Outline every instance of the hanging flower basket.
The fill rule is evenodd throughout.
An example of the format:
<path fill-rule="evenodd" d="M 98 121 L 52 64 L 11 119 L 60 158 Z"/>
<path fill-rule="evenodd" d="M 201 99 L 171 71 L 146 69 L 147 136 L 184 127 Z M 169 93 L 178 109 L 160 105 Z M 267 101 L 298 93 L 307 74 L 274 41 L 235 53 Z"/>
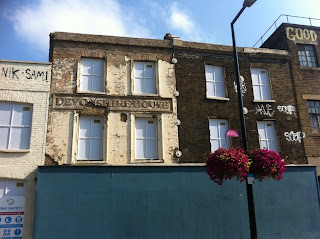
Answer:
<path fill-rule="evenodd" d="M 222 186 L 223 181 L 229 179 L 235 178 L 241 182 L 245 181 L 247 175 L 249 171 L 249 163 L 248 156 L 245 154 L 243 149 L 232 149 L 234 148 L 226 149 L 220 148 L 210 155 L 207 161 L 206 168 L 207 173 L 213 181 Z"/>
<path fill-rule="evenodd" d="M 245 154 L 245 150 L 240 148 L 236 149 L 231 148 L 227 149 L 220 148 L 209 156 L 206 165 L 206 169 L 207 173 L 210 177 L 210 179 L 222 186 L 224 180 L 226 180 L 234 178 L 241 182 L 245 181 L 248 173 L 253 173 L 255 178 L 260 181 L 267 180 L 271 178 L 278 180 L 282 180 L 282 174 L 286 171 L 285 167 L 285 163 L 281 156 L 274 151 L 263 149 L 252 150 L 249 156 Z"/>
<path fill-rule="evenodd" d="M 250 173 L 254 173 L 254 177 L 258 179 L 260 181 L 267 180 L 271 178 L 276 180 L 280 180 L 282 179 L 282 175 L 286 170 L 284 161 L 279 154 L 274 151 L 272 151 L 265 149 L 258 149 L 256 150 L 252 150 L 250 153 L 250 162 L 251 160 L 250 169 Z"/>

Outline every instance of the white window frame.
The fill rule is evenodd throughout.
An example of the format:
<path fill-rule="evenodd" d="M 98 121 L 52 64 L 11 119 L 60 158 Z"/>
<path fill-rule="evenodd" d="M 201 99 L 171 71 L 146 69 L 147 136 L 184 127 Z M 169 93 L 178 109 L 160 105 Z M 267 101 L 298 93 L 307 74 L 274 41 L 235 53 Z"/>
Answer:
<path fill-rule="evenodd" d="M 106 83 L 105 85 L 106 73 L 106 63 L 105 59 L 89 58 L 82 58 L 80 62 L 78 64 L 78 75 L 77 92 L 80 93 L 93 93 L 100 94 L 105 93 Z M 83 74 L 82 69 L 83 71 L 83 67 L 82 67 L 84 59 L 85 60 L 91 60 L 92 62 L 92 66 L 94 69 L 94 62 L 103 62 L 103 70 L 102 74 Z M 83 76 L 94 77 L 100 77 L 102 82 L 102 87 L 101 91 L 96 91 L 92 90 L 92 83 L 90 89 L 83 89 Z"/>
<path fill-rule="evenodd" d="M 211 152 L 213 152 L 219 148 L 229 148 L 230 146 L 230 141 L 229 137 L 226 136 L 226 133 L 229 128 L 229 124 L 228 120 L 222 119 L 209 119 L 209 128 L 210 138 Z M 213 133 L 211 130 L 211 128 L 215 122 L 217 123 L 217 127 L 218 137 L 213 137 Z M 221 135 L 220 130 L 221 123 L 225 123 L 223 124 L 227 125 L 227 129 L 224 134 L 225 135 Z M 218 143 L 219 147 L 215 149 L 213 146 L 212 142 L 213 140 L 218 141 Z M 228 145 L 225 145 L 226 144 Z"/>
<path fill-rule="evenodd" d="M 23 150 L 29 151 L 30 147 L 31 139 L 32 119 L 33 113 L 33 105 L 31 104 L 18 103 L 10 102 L 0 102 L 0 104 L 6 104 L 11 105 L 10 117 L 9 121 L 10 121 L 8 125 L 0 125 L 0 128 L 9 128 L 8 137 L 5 139 L 2 135 L 0 140 L 5 140 L 6 140 L 6 145 L 4 148 L 0 148 L 0 150 L 11 151 L 25 151 Z M 27 145 L 29 145 L 27 147 L 23 148 L 13 148 L 11 147 L 12 137 L 12 133 L 13 129 L 19 129 L 17 128 L 25 129 L 29 129 L 28 133 L 29 135 L 28 139 L 23 139 L 29 141 Z M 25 108 L 27 109 L 25 111 L 30 112 L 30 119 L 28 120 L 31 124 L 24 124 L 14 125 L 15 109 L 15 107 L 19 107 L 18 106 L 22 107 L 24 112 L 24 107 Z M 3 116 L 1 115 L 0 115 L 1 118 Z"/>
<path fill-rule="evenodd" d="M 104 161 L 104 135 L 105 129 L 104 131 L 105 126 L 104 123 L 104 119 L 101 117 L 81 116 L 79 117 L 78 115 L 77 135 L 77 156 L 76 160 L 80 162 L 83 161 L 95 161 L 99 162 Z M 86 139 L 90 141 L 91 144 L 91 142 L 92 139 L 100 139 L 101 145 L 101 158 L 80 158 L 80 140 L 82 139 Z M 80 133 L 81 119 L 90 119 L 90 130 L 92 129 L 92 125 L 95 119 L 96 120 L 100 120 L 101 122 L 102 128 L 102 132 L 101 137 L 93 137 L 90 132 L 90 136 L 86 137 L 80 137 Z M 89 150 L 91 150 L 91 145 L 90 143 L 89 146 Z M 89 154 L 90 156 L 90 151 Z"/>
<path fill-rule="evenodd" d="M 152 61 L 133 61 L 133 93 L 139 95 L 154 95 L 158 94 L 157 77 L 157 66 L 156 62 Z M 152 65 L 154 70 L 153 71 L 153 75 L 152 77 L 144 76 L 136 76 L 135 69 L 136 64 L 143 64 L 144 68 L 144 70 L 147 65 Z M 145 87 L 146 85 L 146 81 L 153 81 L 154 91 L 152 92 L 146 92 Z M 141 92 L 138 92 L 137 89 L 137 79 L 139 79 L 143 81 L 143 84 Z"/>
<path fill-rule="evenodd" d="M 264 149 L 273 150 L 277 152 L 278 152 L 278 148 L 276 134 L 275 126 L 274 121 L 257 121 L 257 125 L 258 133 L 260 148 L 264 148 L 262 146 L 262 142 L 266 142 L 267 147 Z M 274 133 L 274 138 L 268 135 L 268 130 L 267 132 L 266 127 L 272 127 L 272 129 Z M 259 125 L 264 131 L 264 135 L 265 133 L 266 137 L 262 137 L 259 133 Z M 270 146 L 270 142 L 274 142 L 275 144 L 275 149 L 271 149 Z"/>
<path fill-rule="evenodd" d="M 225 78 L 224 67 L 220 66 L 209 65 L 205 65 L 205 69 L 206 85 L 206 97 L 210 99 L 210 98 L 215 99 L 227 99 L 226 97 Z M 217 92 L 217 84 L 222 84 L 223 91 L 221 92 Z M 209 74 L 209 69 L 213 70 L 212 76 L 211 78 L 213 79 L 209 79 Z M 221 71 L 222 78 L 217 77 L 217 71 Z M 209 94 L 209 88 L 213 88 L 213 95 Z"/>
<path fill-rule="evenodd" d="M 254 98 L 255 101 L 259 101 L 274 102 L 274 100 L 272 100 L 272 96 L 271 85 L 270 79 L 269 70 L 265 68 L 251 68 L 252 87 Z M 262 83 L 262 79 L 261 78 L 262 72 L 266 72 L 262 74 L 264 74 L 267 76 L 268 82 L 267 84 Z M 269 93 L 269 97 L 264 95 L 263 91 L 263 87 L 267 87 Z M 254 74 L 257 75 L 258 75 L 258 82 L 256 85 L 254 82 Z M 255 93 L 254 88 L 257 86 L 260 94 L 258 95 Z"/>
<path fill-rule="evenodd" d="M 161 116 L 154 117 L 149 115 L 139 114 L 132 114 L 131 117 L 131 124 L 132 128 L 131 132 L 132 134 L 131 143 L 132 141 L 131 148 L 131 162 L 134 163 L 149 163 L 158 162 L 162 163 L 163 162 L 162 157 L 162 150 L 161 137 L 158 136 L 161 135 Z M 151 120 L 155 122 L 156 124 L 156 138 L 152 138 L 156 140 L 156 151 L 157 157 L 153 158 L 137 158 L 136 151 L 136 120 L 138 119 L 147 120 L 145 121 Z"/>

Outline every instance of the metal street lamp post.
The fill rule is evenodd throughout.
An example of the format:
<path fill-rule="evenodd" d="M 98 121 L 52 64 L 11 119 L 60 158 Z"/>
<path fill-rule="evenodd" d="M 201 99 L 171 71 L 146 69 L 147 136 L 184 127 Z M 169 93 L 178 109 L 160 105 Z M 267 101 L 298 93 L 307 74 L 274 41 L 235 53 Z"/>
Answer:
<path fill-rule="evenodd" d="M 248 143 L 246 127 L 244 112 L 243 103 L 242 90 L 240 78 L 239 62 L 236 44 L 234 29 L 234 24 L 240 16 L 245 9 L 245 8 L 250 7 L 257 1 L 255 0 L 244 0 L 243 5 L 243 6 L 232 22 L 231 25 L 233 45 L 234 58 L 236 71 L 236 77 L 238 97 L 239 105 L 239 109 L 241 125 L 242 141 L 242 146 L 245 150 L 247 153 L 248 147 Z M 246 181 L 247 196 L 249 213 L 251 239 L 257 239 L 257 232 L 255 215 L 254 202 L 253 197 L 252 184 L 248 184 L 248 181 Z"/>

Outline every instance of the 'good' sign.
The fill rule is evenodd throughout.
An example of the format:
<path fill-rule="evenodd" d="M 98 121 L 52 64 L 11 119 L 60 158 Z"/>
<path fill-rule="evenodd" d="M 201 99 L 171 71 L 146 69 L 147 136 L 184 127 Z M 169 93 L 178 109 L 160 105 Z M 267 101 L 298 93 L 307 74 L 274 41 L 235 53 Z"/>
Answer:
<path fill-rule="evenodd" d="M 288 39 L 291 40 L 299 40 L 316 41 L 317 39 L 317 35 L 315 31 L 313 30 L 297 28 L 287 27 L 286 30 L 286 34 Z"/>

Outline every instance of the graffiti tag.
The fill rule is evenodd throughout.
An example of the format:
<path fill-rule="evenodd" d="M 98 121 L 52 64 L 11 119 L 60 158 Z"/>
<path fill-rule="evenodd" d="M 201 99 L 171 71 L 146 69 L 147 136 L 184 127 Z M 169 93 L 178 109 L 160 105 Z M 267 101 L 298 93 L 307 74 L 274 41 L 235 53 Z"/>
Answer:
<path fill-rule="evenodd" d="M 255 114 L 258 114 L 267 116 L 272 117 L 274 114 L 274 110 L 273 110 L 271 105 L 269 104 L 265 104 L 267 105 L 260 104 L 262 105 L 258 105 L 256 106 L 256 110 Z"/>
<path fill-rule="evenodd" d="M 291 105 L 287 105 L 289 106 L 278 106 L 277 108 L 280 112 L 284 112 L 284 113 L 292 115 L 292 114 L 295 110 L 295 107 Z"/>
<path fill-rule="evenodd" d="M 304 137 L 305 139 L 305 133 L 303 132 L 296 132 L 296 133 L 292 131 L 288 132 L 285 132 L 284 134 L 286 138 L 287 141 L 299 141 L 297 142 L 301 143 L 301 141 Z"/>
<path fill-rule="evenodd" d="M 48 82 L 48 72 L 46 71 L 39 71 L 28 69 L 22 71 L 22 70 L 14 68 L 15 67 L 2 67 L 0 75 L 2 77 L 14 79 L 19 79 L 24 77 L 29 80 L 34 79 L 41 79 L 44 81 Z"/>
<path fill-rule="evenodd" d="M 242 97 L 247 91 L 247 88 L 245 84 L 245 80 L 243 76 L 240 76 L 241 88 Z M 235 91 L 237 92 L 237 84 L 238 83 L 234 82 Z"/>

